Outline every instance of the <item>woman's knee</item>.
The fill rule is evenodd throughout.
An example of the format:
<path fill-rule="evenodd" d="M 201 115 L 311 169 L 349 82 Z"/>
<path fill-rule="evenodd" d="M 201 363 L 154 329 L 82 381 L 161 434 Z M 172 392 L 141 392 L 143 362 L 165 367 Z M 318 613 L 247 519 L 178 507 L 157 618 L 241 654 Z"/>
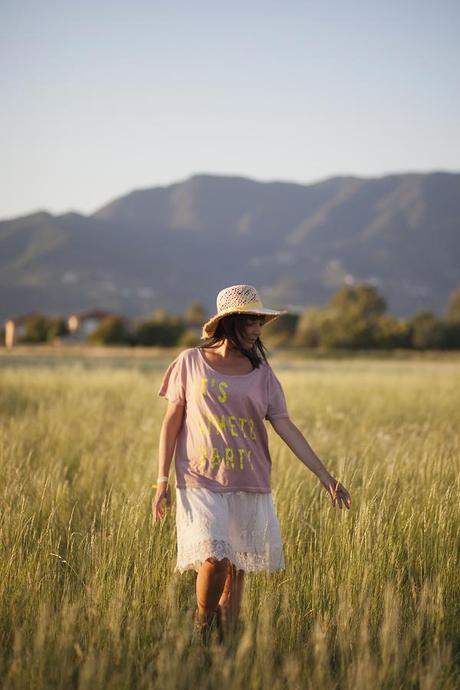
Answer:
<path fill-rule="evenodd" d="M 221 572 L 227 572 L 228 568 L 229 568 L 230 562 L 228 558 L 219 559 L 215 557 L 207 558 L 205 562 L 210 564 L 212 567 L 212 569 Z"/>

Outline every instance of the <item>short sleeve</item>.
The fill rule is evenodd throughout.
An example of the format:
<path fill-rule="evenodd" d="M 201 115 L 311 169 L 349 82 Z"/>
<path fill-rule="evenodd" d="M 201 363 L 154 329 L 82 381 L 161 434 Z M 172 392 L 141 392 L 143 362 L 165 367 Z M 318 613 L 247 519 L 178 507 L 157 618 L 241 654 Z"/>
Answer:
<path fill-rule="evenodd" d="M 186 402 L 186 365 L 182 353 L 168 366 L 158 392 L 158 395 L 164 397 L 171 402 Z"/>
<path fill-rule="evenodd" d="M 265 418 L 270 421 L 278 418 L 289 417 L 284 392 L 280 382 L 269 365 L 268 370 L 268 401 L 267 412 Z"/>

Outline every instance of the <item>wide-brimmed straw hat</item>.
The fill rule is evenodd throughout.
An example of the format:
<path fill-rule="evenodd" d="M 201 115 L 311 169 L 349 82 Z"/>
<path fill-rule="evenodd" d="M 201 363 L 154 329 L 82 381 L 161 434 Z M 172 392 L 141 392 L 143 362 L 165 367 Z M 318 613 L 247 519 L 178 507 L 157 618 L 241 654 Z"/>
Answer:
<path fill-rule="evenodd" d="M 234 285 L 223 289 L 218 293 L 216 302 L 217 306 L 217 313 L 204 324 L 202 331 L 202 340 L 213 335 L 219 321 L 224 317 L 233 313 L 263 315 L 265 316 L 265 324 L 277 318 L 288 311 L 284 310 L 275 310 L 264 307 L 257 291 L 252 285 Z"/>

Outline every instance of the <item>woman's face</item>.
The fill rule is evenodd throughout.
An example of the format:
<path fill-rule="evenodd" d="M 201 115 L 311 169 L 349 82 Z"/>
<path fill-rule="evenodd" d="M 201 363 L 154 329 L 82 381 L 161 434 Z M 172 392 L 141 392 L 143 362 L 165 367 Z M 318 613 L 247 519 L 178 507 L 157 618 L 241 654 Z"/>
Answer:
<path fill-rule="evenodd" d="M 253 317 L 247 318 L 243 327 L 243 335 L 241 339 L 241 343 L 243 348 L 248 350 L 253 348 L 257 339 L 261 334 L 262 327 L 265 321 L 265 317 L 256 315 Z"/>

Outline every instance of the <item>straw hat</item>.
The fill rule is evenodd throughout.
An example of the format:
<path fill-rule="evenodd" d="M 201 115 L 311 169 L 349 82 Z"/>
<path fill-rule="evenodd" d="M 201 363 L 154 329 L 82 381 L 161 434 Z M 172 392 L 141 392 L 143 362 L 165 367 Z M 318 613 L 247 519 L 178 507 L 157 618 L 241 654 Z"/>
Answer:
<path fill-rule="evenodd" d="M 223 317 L 233 313 L 262 315 L 266 316 L 265 324 L 281 315 L 288 312 L 284 310 L 276 310 L 265 308 L 255 288 L 249 285 L 235 285 L 223 289 L 218 293 L 216 302 L 217 306 L 217 314 L 215 315 L 204 324 L 202 331 L 202 339 L 212 336 L 214 333 L 218 323 Z"/>

